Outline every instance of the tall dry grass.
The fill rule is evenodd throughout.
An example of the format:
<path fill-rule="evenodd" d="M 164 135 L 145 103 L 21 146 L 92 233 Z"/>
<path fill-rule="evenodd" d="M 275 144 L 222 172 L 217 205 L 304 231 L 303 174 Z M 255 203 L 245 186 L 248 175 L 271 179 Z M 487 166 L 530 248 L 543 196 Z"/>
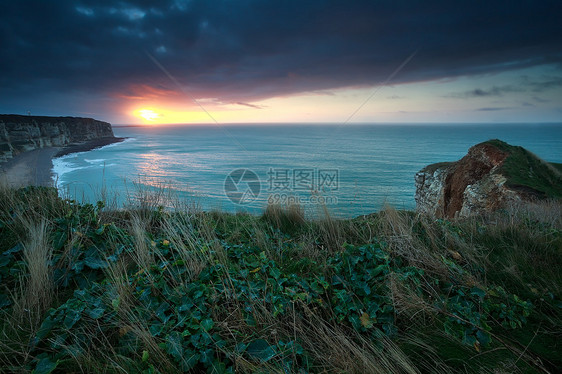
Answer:
<path fill-rule="evenodd" d="M 27 312 L 39 318 L 45 310 L 51 305 L 55 289 L 53 281 L 53 270 L 51 264 L 53 250 L 49 238 L 48 224 L 44 219 L 37 223 L 28 221 L 25 228 L 28 234 L 28 238 L 23 245 L 24 260 L 27 268 L 27 273 L 24 280 L 22 280 L 23 287 L 23 291 L 18 305 L 24 309 L 19 312 Z"/>
<path fill-rule="evenodd" d="M 284 206 L 279 204 L 268 204 L 262 216 L 262 218 L 282 231 L 291 232 L 298 229 L 302 225 L 306 223 L 304 210 L 300 204 L 291 203 Z"/>
<path fill-rule="evenodd" d="M 11 289 L 6 289 L 2 286 L 4 292 L 8 294 L 12 303 L 11 310 L 0 310 L 0 366 L 9 371 L 28 361 L 32 358 L 29 340 L 37 331 L 46 310 L 54 303 L 56 295 L 56 289 L 53 282 L 53 271 L 51 263 L 53 253 L 50 238 L 51 220 L 53 216 L 64 213 L 66 209 L 56 200 L 52 190 L 36 189 L 17 190 L 4 183 L 0 183 L 0 221 L 3 225 L 3 234 L 0 241 L 4 248 L 16 248 L 21 245 L 23 267 L 19 277 Z"/>
<path fill-rule="evenodd" d="M 420 373 L 416 366 L 398 346 L 383 334 L 376 342 L 366 339 L 355 330 L 330 323 L 305 306 L 301 306 L 304 310 L 304 316 L 295 317 L 292 324 L 293 336 L 298 337 L 304 347 L 316 361 L 322 364 L 322 370 L 329 372 L 362 373 Z"/>
<path fill-rule="evenodd" d="M 130 254 L 140 271 L 148 272 L 150 268 L 155 262 L 153 252 L 151 251 L 149 239 L 147 236 L 149 229 L 147 220 L 142 218 L 142 212 L 135 211 L 131 211 L 129 222 L 130 227 L 129 231 L 131 234 L 133 239 L 134 251 Z"/>
<path fill-rule="evenodd" d="M 527 204 L 513 204 L 503 211 L 485 216 L 475 217 L 467 220 L 465 226 L 468 232 L 476 238 L 483 258 L 478 263 L 486 269 L 486 276 L 503 283 L 513 289 L 524 289 L 531 293 L 542 292 L 550 292 L 556 295 L 562 295 L 562 238 L 559 233 L 562 229 L 562 202 L 554 200 L 545 200 Z"/>

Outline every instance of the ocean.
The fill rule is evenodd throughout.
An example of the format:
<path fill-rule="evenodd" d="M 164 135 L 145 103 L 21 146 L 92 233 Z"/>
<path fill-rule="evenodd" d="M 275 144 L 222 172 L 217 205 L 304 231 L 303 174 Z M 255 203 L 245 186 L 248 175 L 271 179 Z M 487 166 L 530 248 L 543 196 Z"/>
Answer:
<path fill-rule="evenodd" d="M 562 124 L 350 124 L 341 126 L 324 124 L 234 125 L 222 126 L 209 125 L 114 127 L 115 135 L 129 139 L 96 150 L 68 155 L 54 160 L 53 171 L 61 196 L 85 202 L 95 202 L 103 198 L 117 207 L 138 204 L 149 196 L 161 196 L 160 205 L 169 206 L 179 202 L 204 209 L 259 214 L 270 203 L 299 203 L 311 216 L 327 207 L 331 214 L 340 217 L 352 217 L 378 211 L 387 204 L 399 209 L 415 209 L 414 174 L 428 164 L 459 159 L 465 155 L 469 147 L 483 141 L 495 138 L 524 147 L 547 161 L 562 163 Z"/>

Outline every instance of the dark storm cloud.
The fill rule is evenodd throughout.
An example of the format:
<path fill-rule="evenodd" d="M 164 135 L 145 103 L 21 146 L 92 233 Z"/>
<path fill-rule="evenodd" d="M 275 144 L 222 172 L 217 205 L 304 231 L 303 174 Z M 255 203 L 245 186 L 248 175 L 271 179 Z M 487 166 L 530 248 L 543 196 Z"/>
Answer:
<path fill-rule="evenodd" d="M 531 87 L 533 92 L 541 92 L 560 87 L 562 87 L 562 77 L 549 77 L 548 79 L 538 82 L 534 81 L 536 82 L 531 81 L 525 83 L 530 87 Z"/>
<path fill-rule="evenodd" d="M 552 76 L 546 77 L 542 77 L 542 79 L 531 79 L 527 76 L 523 76 L 517 85 L 494 86 L 489 88 L 478 88 L 461 92 L 455 92 L 442 96 L 444 97 L 465 99 L 466 98 L 500 97 L 504 96 L 504 94 L 516 92 L 529 92 L 538 93 L 562 87 L 562 77 Z M 536 101 L 540 101 L 540 99 L 535 97 Z"/>
<path fill-rule="evenodd" d="M 65 93 L 85 102 L 94 96 L 105 97 L 124 92 L 131 86 L 161 87 L 165 90 L 179 90 L 148 56 L 153 56 L 192 95 L 199 98 L 215 98 L 223 102 L 245 103 L 278 95 L 372 84 L 384 81 L 413 51 L 419 51 L 391 83 L 417 81 L 504 70 L 562 61 L 562 28 L 558 18 L 562 8 L 559 1 L 444 1 L 440 2 L 348 1 L 270 1 L 252 0 L 222 1 L 185 0 L 161 1 L 72 1 L 4 1 L 0 10 L 0 104 L 33 96 Z M 472 91 L 473 96 L 498 96 L 502 91 Z"/>
<path fill-rule="evenodd" d="M 243 106 L 244 106 L 256 109 L 263 109 L 263 106 L 248 103 L 240 102 L 236 102 L 232 104 Z"/>
<path fill-rule="evenodd" d="M 539 103 L 546 103 L 550 102 L 550 100 L 544 99 L 540 97 L 534 96 L 533 99 L 534 100 Z"/>
<path fill-rule="evenodd" d="M 507 107 L 482 107 L 484 108 L 475 109 L 478 111 L 485 111 L 483 112 L 490 111 L 498 111 L 511 109 L 513 108 Z"/>
<path fill-rule="evenodd" d="M 494 86 L 488 89 L 483 89 L 479 88 L 459 93 L 452 93 L 444 97 L 462 98 L 483 97 L 495 97 L 493 96 L 499 97 L 504 95 L 504 93 L 519 92 L 524 89 L 516 87 L 509 85 L 507 86 Z"/>

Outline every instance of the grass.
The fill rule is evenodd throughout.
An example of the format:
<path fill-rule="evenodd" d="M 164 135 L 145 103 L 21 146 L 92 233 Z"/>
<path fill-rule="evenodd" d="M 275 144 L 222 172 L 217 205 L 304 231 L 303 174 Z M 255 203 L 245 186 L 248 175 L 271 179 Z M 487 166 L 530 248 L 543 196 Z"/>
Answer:
<path fill-rule="evenodd" d="M 550 163 L 554 168 L 558 170 L 558 172 L 562 172 L 562 163 Z"/>
<path fill-rule="evenodd" d="M 3 372 L 135 372 L 158 373 L 193 372 L 304 373 L 555 373 L 562 367 L 561 353 L 562 317 L 562 212 L 559 200 L 547 200 L 483 216 L 460 220 L 444 220 L 388 207 L 380 212 L 347 220 L 335 219 L 327 212 L 309 220 L 298 206 L 268 206 L 261 216 L 201 211 L 190 205 L 173 204 L 171 209 L 162 209 L 164 192 L 134 200 L 135 205 L 125 209 L 80 203 L 59 198 L 55 190 L 29 187 L 17 190 L 0 187 L 0 363 Z"/>
<path fill-rule="evenodd" d="M 512 188 L 529 189 L 541 197 L 554 198 L 558 198 L 562 197 L 562 175 L 560 172 L 560 167 L 555 164 L 550 164 L 522 147 L 510 145 L 500 140 L 495 139 L 485 142 L 509 154 L 500 168 L 499 172 L 507 177 L 506 184 Z"/>

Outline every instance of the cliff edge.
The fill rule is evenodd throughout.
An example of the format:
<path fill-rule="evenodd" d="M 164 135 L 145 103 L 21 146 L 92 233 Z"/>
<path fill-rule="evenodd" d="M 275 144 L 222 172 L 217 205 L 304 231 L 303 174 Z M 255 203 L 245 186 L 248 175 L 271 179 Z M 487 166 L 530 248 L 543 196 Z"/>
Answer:
<path fill-rule="evenodd" d="M 105 144 L 122 140 L 115 137 L 112 128 L 109 123 L 88 118 L 72 117 L 59 117 L 12 115 L 0 115 L 0 163 L 4 162 L 23 152 L 46 147 L 65 147 L 92 141 L 101 141 Z"/>
<path fill-rule="evenodd" d="M 470 148 L 467 154 L 460 161 L 429 165 L 415 175 L 416 190 L 415 199 L 418 211 L 431 214 L 437 217 L 452 218 L 456 216 L 465 217 L 494 211 L 506 207 L 511 204 L 548 198 L 562 198 L 562 164 L 553 164 L 544 161 L 522 147 L 510 145 L 502 141 L 494 139 L 476 145 Z"/>

